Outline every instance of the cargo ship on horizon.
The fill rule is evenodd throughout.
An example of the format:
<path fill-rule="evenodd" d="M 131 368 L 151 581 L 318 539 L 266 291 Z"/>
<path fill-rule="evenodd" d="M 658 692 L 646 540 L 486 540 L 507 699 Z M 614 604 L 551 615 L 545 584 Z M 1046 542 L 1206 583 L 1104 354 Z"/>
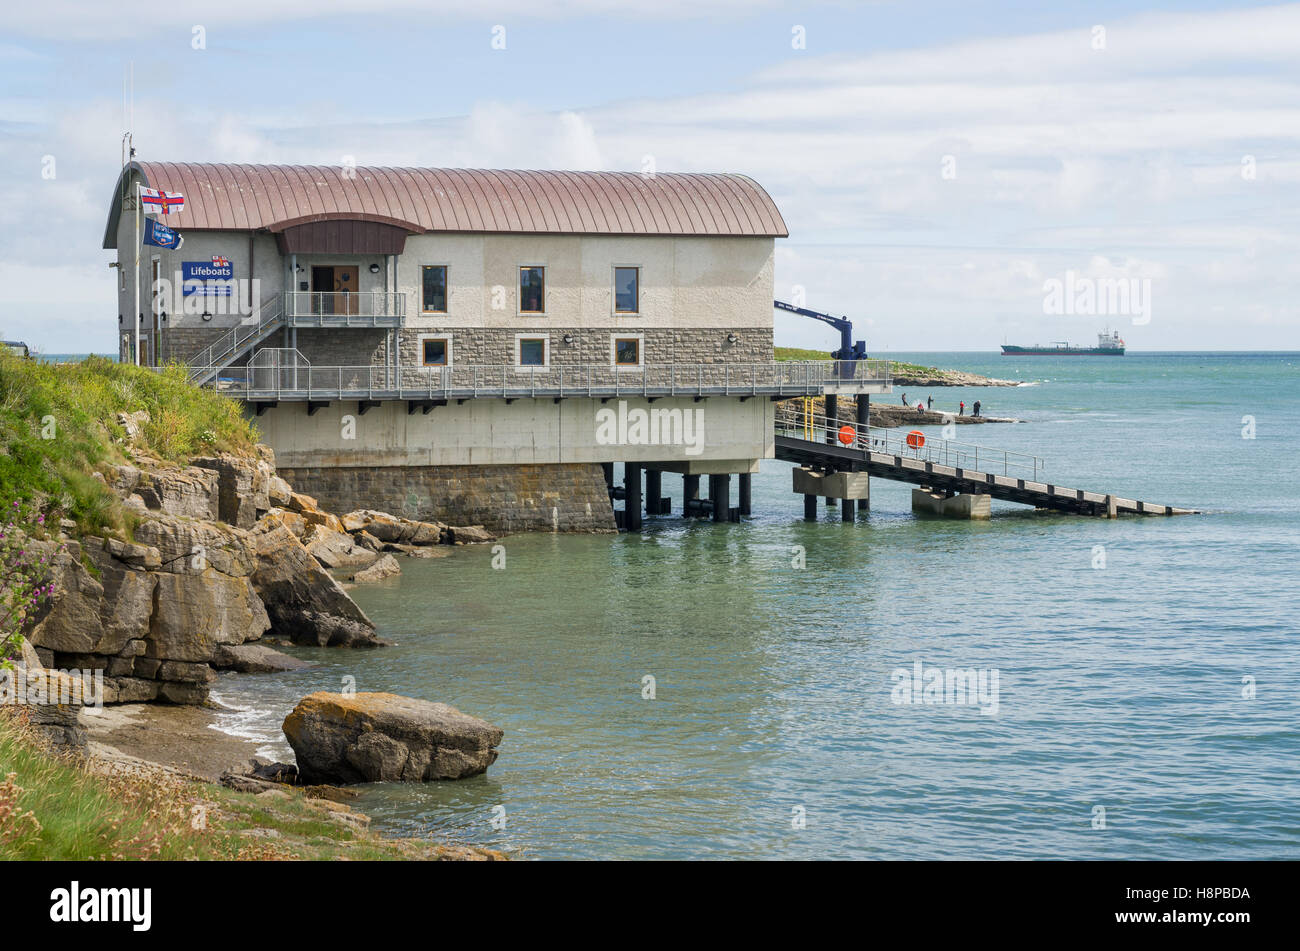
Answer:
<path fill-rule="evenodd" d="M 1074 355 L 1092 355 L 1121 356 L 1125 354 L 1126 348 L 1125 342 L 1116 331 L 1099 333 L 1096 347 L 1072 346 L 1066 342 L 1059 342 L 1046 346 L 1036 344 L 1030 347 L 1002 344 L 1002 355 L 1045 355 L 1049 356 Z"/>

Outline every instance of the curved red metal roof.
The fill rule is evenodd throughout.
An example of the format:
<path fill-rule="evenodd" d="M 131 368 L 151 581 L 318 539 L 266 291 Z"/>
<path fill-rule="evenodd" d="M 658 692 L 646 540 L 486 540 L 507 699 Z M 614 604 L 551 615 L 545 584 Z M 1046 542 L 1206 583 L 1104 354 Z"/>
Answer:
<path fill-rule="evenodd" d="M 141 173 L 146 186 L 185 194 L 185 211 L 167 216 L 165 223 L 180 230 L 282 230 L 293 225 L 336 218 L 371 220 L 403 226 L 413 233 L 436 231 L 593 234 L 787 236 L 788 230 L 772 198 L 753 179 L 740 174 L 660 173 L 647 177 L 631 172 L 389 168 L 145 162 L 130 166 Z M 111 214 L 105 247 L 116 245 L 116 211 Z"/>

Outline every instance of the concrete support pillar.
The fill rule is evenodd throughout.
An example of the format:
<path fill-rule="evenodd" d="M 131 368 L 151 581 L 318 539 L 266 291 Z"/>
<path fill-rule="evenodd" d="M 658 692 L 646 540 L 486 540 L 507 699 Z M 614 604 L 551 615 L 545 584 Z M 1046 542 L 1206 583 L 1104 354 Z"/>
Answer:
<path fill-rule="evenodd" d="M 625 485 L 625 515 L 624 520 L 625 528 L 629 531 L 639 531 L 642 526 L 642 499 L 641 466 L 630 463 L 624 463 Z"/>
<path fill-rule="evenodd" d="M 683 502 L 684 506 L 687 501 L 698 500 L 700 496 L 700 475 L 695 475 L 685 474 L 683 477 Z"/>
<path fill-rule="evenodd" d="M 912 489 L 912 511 L 916 513 L 962 519 L 989 519 L 991 511 L 991 497 L 986 494 L 950 494 L 924 488 Z"/>
<path fill-rule="evenodd" d="M 853 522 L 855 517 L 855 507 L 854 500 L 850 499 L 843 499 L 841 502 L 841 514 L 843 522 Z"/>
<path fill-rule="evenodd" d="M 856 421 L 859 432 L 864 435 L 869 433 L 869 416 L 870 396 L 866 394 L 859 394 L 856 399 Z M 867 495 L 856 500 L 859 512 L 868 511 L 870 506 L 869 490 L 869 478 L 868 481 Z"/>
<path fill-rule="evenodd" d="M 825 402 L 826 416 L 828 420 L 828 429 L 826 435 L 826 442 L 832 445 L 837 443 L 838 421 L 838 395 L 828 394 L 824 398 Z M 834 504 L 836 500 L 827 496 L 824 503 L 829 506 Z"/>
<path fill-rule="evenodd" d="M 614 482 L 614 463 L 610 462 L 606 463 L 601 463 L 607 490 L 612 490 Z"/>
<path fill-rule="evenodd" d="M 752 475 L 749 473 L 741 473 L 738 478 L 739 482 L 738 488 L 739 498 L 738 504 L 741 516 L 748 516 L 751 514 L 752 500 Z"/>
<path fill-rule="evenodd" d="M 654 468 L 647 468 L 645 472 L 645 510 L 647 514 L 659 515 L 659 504 L 662 493 L 661 478 L 661 471 Z"/>
<path fill-rule="evenodd" d="M 817 496 L 804 494 L 804 518 L 808 521 L 817 521 L 818 517 L 817 500 Z"/>
<path fill-rule="evenodd" d="M 710 500 L 712 502 L 713 522 L 726 522 L 728 517 L 730 478 L 728 474 L 710 475 Z"/>

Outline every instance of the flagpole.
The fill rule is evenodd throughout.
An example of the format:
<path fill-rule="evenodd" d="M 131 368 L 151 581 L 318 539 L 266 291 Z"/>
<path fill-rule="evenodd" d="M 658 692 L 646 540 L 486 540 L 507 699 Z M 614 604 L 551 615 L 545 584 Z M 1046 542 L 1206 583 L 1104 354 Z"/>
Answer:
<path fill-rule="evenodd" d="M 140 232 L 141 202 L 141 185 L 138 179 L 135 183 L 136 210 L 135 219 L 134 284 L 134 304 L 135 338 L 134 345 L 136 366 L 142 365 L 140 336 L 141 330 L 139 277 L 141 236 Z"/>

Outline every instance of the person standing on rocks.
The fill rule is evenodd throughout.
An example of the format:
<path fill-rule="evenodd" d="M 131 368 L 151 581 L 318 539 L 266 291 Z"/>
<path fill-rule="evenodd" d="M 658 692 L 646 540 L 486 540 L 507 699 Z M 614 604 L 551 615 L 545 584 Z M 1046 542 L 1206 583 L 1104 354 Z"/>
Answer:
<path fill-rule="evenodd" d="M 908 404 L 907 395 L 903 391 L 901 401 L 904 406 L 910 405 Z"/>
<path fill-rule="evenodd" d="M 973 405 L 973 417 L 979 417 L 980 413 L 981 406 L 981 402 L 978 400 L 976 400 Z"/>
<path fill-rule="evenodd" d="M 927 398 L 927 409 L 932 409 L 933 401 L 933 397 L 932 395 Z"/>
<path fill-rule="evenodd" d="M 965 405 L 964 401 L 959 401 L 959 415 L 964 417 L 964 411 Z"/>

